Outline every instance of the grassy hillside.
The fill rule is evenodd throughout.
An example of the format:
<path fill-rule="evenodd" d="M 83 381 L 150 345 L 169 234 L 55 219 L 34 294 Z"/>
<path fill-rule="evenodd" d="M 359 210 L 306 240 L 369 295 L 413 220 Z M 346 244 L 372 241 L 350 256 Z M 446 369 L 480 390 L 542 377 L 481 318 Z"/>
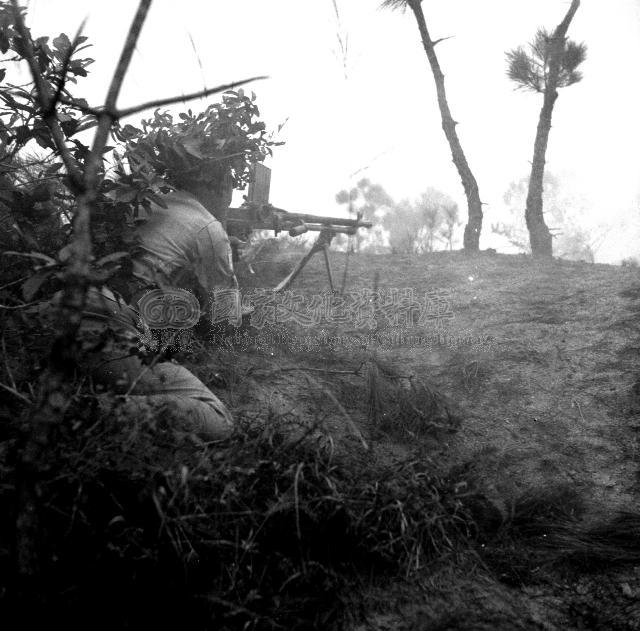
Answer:
<path fill-rule="evenodd" d="M 635 492 L 636 430 L 640 417 L 640 400 L 634 386 L 640 376 L 637 360 L 640 343 L 640 274 L 636 269 L 560 261 L 541 263 L 526 257 L 484 253 L 474 258 L 446 252 L 416 257 L 360 255 L 350 257 L 346 292 L 373 289 L 376 273 L 380 289 L 413 288 L 418 299 L 431 289 L 447 289 L 452 319 L 443 319 L 440 329 L 432 324 L 394 327 L 383 319 L 377 330 L 390 334 L 388 348 L 374 350 L 378 360 L 406 375 L 414 375 L 448 397 L 464 422 L 449 442 L 458 456 L 484 462 L 487 473 L 494 471 L 498 494 L 510 493 L 524 486 L 561 480 L 578 484 L 594 502 L 609 510 L 630 504 Z M 319 348 L 305 354 L 281 343 L 263 353 L 264 371 L 275 370 L 269 378 L 270 390 L 278 391 L 278 379 L 308 388 L 304 378 L 278 375 L 283 367 L 331 365 L 331 370 L 354 370 L 373 352 L 373 345 L 366 346 L 369 329 L 323 323 L 315 327 L 283 326 L 290 338 L 317 337 Z M 317 256 L 290 289 L 308 300 L 328 289 L 323 260 Z M 246 279 L 246 284 L 268 287 L 277 276 L 266 260 L 255 277 Z M 362 349 L 341 348 L 338 335 L 362 336 Z M 332 253 L 335 277 L 342 278 L 344 255 Z M 333 386 L 359 382 L 329 373 Z M 267 328 L 252 333 L 267 336 Z M 352 399 L 341 403 L 352 408 Z"/>
<path fill-rule="evenodd" d="M 36 584 L 16 582 L 16 503 L 22 474 L 17 457 L 24 433 L 25 394 L 33 387 L 46 333 L 34 320 L 3 311 L 7 405 L 0 410 L 0 613 L 29 627 L 59 622 L 67 628 L 97 628 L 279 629 L 580 630 L 640 630 L 640 516 L 638 478 L 640 279 L 635 269 L 483 253 L 471 258 L 456 252 L 414 257 L 351 255 L 343 296 L 329 295 L 324 261 L 317 256 L 278 303 L 258 289 L 274 287 L 301 254 L 290 248 L 280 256 L 274 251 L 253 263 L 254 275 L 239 266 L 245 295 L 254 290 L 255 310 L 240 327 L 199 325 L 191 349 L 175 355 L 227 402 L 238 423 L 231 438 L 206 444 L 180 429 L 169 408 L 149 406 L 133 419 L 118 396 L 93 392 L 90 381 L 79 375 L 47 469 L 41 473 L 40 548 L 42 567 Z M 337 282 L 342 283 L 346 255 L 330 253 Z"/>
<path fill-rule="evenodd" d="M 517 501 L 529 492 L 568 507 L 573 502 L 583 530 L 619 510 L 638 510 L 638 430 L 640 426 L 640 373 L 637 360 L 640 347 L 640 278 L 637 269 L 560 261 L 536 262 L 527 257 L 483 253 L 473 258 L 445 252 L 416 257 L 350 256 L 346 290 L 412 288 L 419 298 L 432 289 L 446 289 L 453 318 L 421 326 L 414 321 L 397 326 L 379 317 L 374 334 L 388 333 L 384 349 L 371 343 L 370 330 L 354 327 L 352 321 L 305 326 L 287 324 L 258 331 L 247 327 L 245 342 L 227 337 L 228 350 L 215 350 L 213 359 L 200 358 L 193 368 L 206 378 L 208 371 L 221 371 L 229 387 L 220 393 L 236 410 L 249 415 L 266 406 L 275 414 L 290 414 L 323 424 L 335 437 L 336 444 L 362 451 L 361 437 L 370 446 L 373 457 L 388 462 L 421 449 L 445 463 L 462 465 L 473 479 L 482 480 L 483 491 L 496 511 L 493 517 L 507 524 Z M 493 550 L 481 563 L 476 559 L 445 565 L 423 579 L 371 587 L 373 617 L 363 628 L 486 628 L 640 629 L 640 566 L 610 571 L 588 560 L 569 577 L 557 569 L 541 581 L 527 552 L 515 545 L 511 555 Z M 328 289 L 322 256 L 314 259 L 290 289 L 308 300 Z M 241 279 L 245 287 L 271 287 L 287 268 L 266 259 L 253 265 L 257 274 Z M 340 283 L 346 256 L 332 252 L 333 272 Z M 398 401 L 406 397 L 427 414 L 410 413 Z M 532 501 L 531 522 L 545 508 Z M 307 339 L 307 348 L 296 348 L 295 340 Z M 637 520 L 630 531 L 640 537 Z"/>

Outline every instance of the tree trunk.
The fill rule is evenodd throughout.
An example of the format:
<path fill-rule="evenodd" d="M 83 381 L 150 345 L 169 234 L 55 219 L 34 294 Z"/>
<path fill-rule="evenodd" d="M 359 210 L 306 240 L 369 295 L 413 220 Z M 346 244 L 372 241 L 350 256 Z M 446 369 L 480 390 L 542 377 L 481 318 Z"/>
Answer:
<path fill-rule="evenodd" d="M 571 5 L 565 17 L 555 30 L 552 36 L 552 43 L 550 49 L 549 69 L 545 87 L 543 104 L 539 118 L 534 145 L 534 151 L 526 204 L 525 217 L 530 239 L 531 250 L 534 257 L 552 257 L 552 237 L 544 220 L 543 207 L 543 184 L 546 153 L 551 126 L 553 110 L 558 94 L 557 90 L 560 70 L 561 57 L 564 51 L 566 33 L 570 23 L 580 4 L 580 0 L 573 0 Z"/>
<path fill-rule="evenodd" d="M 551 125 L 551 120 L 553 108 L 557 94 L 556 89 L 551 92 L 548 88 L 545 93 L 544 102 L 539 119 L 534 146 L 534 153 L 526 203 L 525 217 L 530 239 L 531 250 L 534 257 L 552 257 L 552 237 L 544 219 L 543 210 L 543 183 L 546 151 Z"/>
<path fill-rule="evenodd" d="M 447 100 L 444 79 L 435 51 L 435 44 L 430 38 L 420 0 L 411 0 L 409 4 L 415 15 L 423 44 L 435 81 L 438 101 L 442 122 L 442 127 L 450 147 L 453 160 L 462 182 L 468 205 L 468 221 L 464 233 L 464 249 L 469 252 L 477 252 L 479 248 L 479 241 L 482 225 L 483 214 L 477 182 L 470 168 L 456 132 L 457 123 L 452 117 Z"/>

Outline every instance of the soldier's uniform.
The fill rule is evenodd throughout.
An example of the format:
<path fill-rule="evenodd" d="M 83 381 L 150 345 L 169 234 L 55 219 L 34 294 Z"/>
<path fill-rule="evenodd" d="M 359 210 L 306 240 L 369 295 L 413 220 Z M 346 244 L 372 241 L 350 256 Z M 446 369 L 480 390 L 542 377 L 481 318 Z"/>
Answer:
<path fill-rule="evenodd" d="M 220 222 L 190 194 L 178 190 L 163 197 L 167 208 L 154 205 L 148 219 L 138 227 L 139 249 L 134 258 L 133 271 L 138 290 L 131 307 L 107 290 L 90 290 L 82 328 L 83 335 L 110 326 L 125 336 L 139 336 L 140 317 L 136 308 L 136 300 L 152 287 L 189 289 L 187 280 L 195 278 L 201 292 L 200 299 L 211 298 L 214 289 L 237 289 L 237 281 L 233 270 L 231 249 L 228 237 Z M 91 359 L 90 371 L 96 383 L 106 385 L 120 394 L 130 394 L 127 405 L 134 411 L 149 404 L 173 407 L 178 413 L 178 417 L 204 439 L 219 439 L 229 434 L 233 425 L 232 417 L 222 402 L 194 375 L 185 368 L 173 362 L 161 362 L 151 367 L 144 365 L 136 355 L 103 357 L 97 355 Z"/>
<path fill-rule="evenodd" d="M 232 429 L 233 423 L 231 415 L 225 406 L 213 392 L 186 368 L 174 362 L 163 361 L 153 365 L 145 365 L 137 355 L 116 353 L 93 353 L 89 359 L 89 365 L 84 367 L 91 375 L 95 384 L 106 386 L 117 394 L 129 395 L 126 404 L 130 411 L 136 414 L 152 405 L 158 414 L 167 408 L 173 413 L 171 418 L 180 419 L 184 429 L 192 430 L 205 439 L 220 439 L 228 435 Z M 106 289 L 98 290 L 94 288 L 89 291 L 80 333 L 87 342 L 95 341 L 104 329 L 109 328 L 114 331 L 121 342 L 132 341 L 140 337 L 140 321 L 138 312 Z"/>
<path fill-rule="evenodd" d="M 233 269 L 231 248 L 228 236 L 221 224 L 196 198 L 186 192 L 176 191 L 162 197 L 168 208 L 154 205 L 150 216 L 137 230 L 141 252 L 135 256 L 133 270 L 134 276 L 147 285 L 182 287 L 190 275 L 195 276 L 200 287 L 209 297 L 213 290 L 220 288 L 237 288 L 237 281 Z"/>

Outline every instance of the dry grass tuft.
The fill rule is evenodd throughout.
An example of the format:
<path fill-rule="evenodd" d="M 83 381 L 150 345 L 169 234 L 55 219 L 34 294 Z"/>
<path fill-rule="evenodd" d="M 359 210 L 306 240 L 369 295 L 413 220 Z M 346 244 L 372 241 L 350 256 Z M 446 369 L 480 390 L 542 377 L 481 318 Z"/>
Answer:
<path fill-rule="evenodd" d="M 367 377 L 369 409 L 369 419 L 375 431 L 411 440 L 417 437 L 438 435 L 455 431 L 460 426 L 460 420 L 451 409 L 451 402 L 443 395 L 423 381 L 413 376 L 403 376 L 394 369 L 373 360 L 368 363 Z"/>

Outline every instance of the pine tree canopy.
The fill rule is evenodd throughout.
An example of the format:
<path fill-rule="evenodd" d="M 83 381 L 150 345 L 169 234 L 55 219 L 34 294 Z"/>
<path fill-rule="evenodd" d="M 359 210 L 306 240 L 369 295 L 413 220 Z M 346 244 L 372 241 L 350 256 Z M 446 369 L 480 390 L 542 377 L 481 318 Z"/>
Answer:
<path fill-rule="evenodd" d="M 552 49 L 552 35 L 545 29 L 539 29 L 534 39 L 528 46 L 528 51 L 521 47 L 506 52 L 507 64 L 507 75 L 520 88 L 542 93 L 546 90 L 549 71 L 549 65 Z M 569 86 L 582 80 L 582 73 L 576 69 L 587 57 L 587 46 L 583 43 L 577 43 L 571 40 L 565 40 L 560 65 L 560 72 L 556 88 Z"/>

